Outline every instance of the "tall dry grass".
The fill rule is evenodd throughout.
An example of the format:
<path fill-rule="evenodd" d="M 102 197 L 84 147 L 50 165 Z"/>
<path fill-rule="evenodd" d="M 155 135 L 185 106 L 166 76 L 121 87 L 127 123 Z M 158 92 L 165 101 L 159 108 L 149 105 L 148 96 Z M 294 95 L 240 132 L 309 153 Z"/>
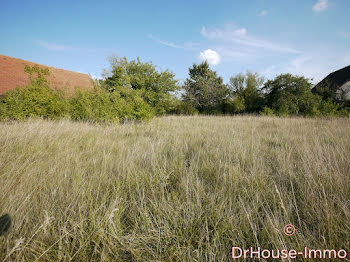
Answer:
<path fill-rule="evenodd" d="M 301 249 L 305 246 L 312 248 L 344 248 L 350 251 L 350 119 L 329 119 L 277 118 L 241 116 L 233 117 L 173 117 L 155 118 L 151 123 L 102 126 L 65 121 L 49 122 L 36 120 L 25 122 L 0 124 L 0 214 L 9 213 L 12 218 L 12 230 L 0 238 L 0 261 L 225 261 L 230 260 L 232 246 L 249 247 L 261 247 L 271 249 Z M 284 224 L 293 223 L 297 230 L 294 236 L 288 237 L 283 232 Z"/>

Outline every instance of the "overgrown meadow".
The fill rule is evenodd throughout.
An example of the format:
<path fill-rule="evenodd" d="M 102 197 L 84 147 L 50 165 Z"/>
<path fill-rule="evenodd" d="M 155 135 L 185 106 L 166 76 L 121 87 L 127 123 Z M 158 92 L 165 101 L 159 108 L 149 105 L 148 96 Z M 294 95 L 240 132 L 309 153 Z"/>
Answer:
<path fill-rule="evenodd" d="M 350 132 L 350 122 L 348 118 L 315 119 L 311 118 L 239 116 L 168 116 L 141 123 L 128 123 L 121 125 L 100 125 L 64 120 L 51 121 L 39 120 L 30 120 L 23 122 L 6 122 L 0 124 L 0 214 L 7 213 L 12 217 L 12 229 L 0 238 L 0 261 L 230 261 L 232 245 L 245 248 L 258 246 L 269 249 L 291 249 L 302 250 L 304 246 L 321 249 L 348 249 L 350 245 Z M 296 234 L 289 237 L 283 233 L 284 226 L 290 223 L 296 226 Z"/>
<path fill-rule="evenodd" d="M 130 62 L 125 58 L 111 58 L 111 72 L 102 79 L 95 81 L 92 89 L 77 89 L 72 93 L 52 89 L 46 77 L 50 72 L 38 66 L 25 68 L 30 80 L 29 85 L 4 93 L 0 98 L 0 215 L 8 214 L 13 221 L 7 233 L 0 227 L 0 261 L 230 261 L 232 247 L 301 250 L 305 247 L 317 249 L 344 249 L 350 252 L 350 120 L 346 102 L 334 100 L 329 90 L 322 94 L 311 93 L 312 82 L 304 77 L 285 74 L 267 81 L 255 73 L 239 74 L 230 78 L 228 85 L 205 62 L 189 68 L 189 76 L 181 87 L 172 72 L 161 71 L 151 63 L 143 63 L 138 59 Z M 296 226 L 296 233 L 291 237 L 282 232 L 287 223 Z"/>

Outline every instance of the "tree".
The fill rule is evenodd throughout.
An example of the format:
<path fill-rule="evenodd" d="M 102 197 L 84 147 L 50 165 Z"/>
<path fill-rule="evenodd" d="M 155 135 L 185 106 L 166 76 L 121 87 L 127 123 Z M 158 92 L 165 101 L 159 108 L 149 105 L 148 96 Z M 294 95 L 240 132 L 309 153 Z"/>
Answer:
<path fill-rule="evenodd" d="M 309 79 L 302 76 L 296 76 L 289 74 L 281 74 L 274 79 L 267 81 L 263 89 L 266 90 L 267 94 L 266 98 L 267 106 L 273 109 L 277 113 L 281 115 L 287 115 L 291 114 L 295 115 L 300 114 L 317 114 L 317 109 L 319 105 L 320 100 L 318 96 L 312 94 L 311 91 L 312 84 Z"/>
<path fill-rule="evenodd" d="M 105 79 L 101 82 L 105 89 L 110 92 L 114 92 L 115 91 L 121 87 L 123 88 L 130 89 L 131 87 L 131 79 L 129 75 L 128 74 L 127 67 L 128 63 L 126 58 L 124 57 L 119 59 L 116 57 L 110 57 L 111 68 L 111 72 L 109 72 L 105 70 L 104 75 L 105 75 Z"/>
<path fill-rule="evenodd" d="M 27 85 L 22 87 L 18 87 L 13 90 L 5 92 L 0 98 L 0 121 L 9 120 L 19 120 L 34 117 L 38 117 L 48 119 L 55 119 L 67 115 L 68 108 L 68 104 L 64 97 L 64 93 L 50 88 L 49 83 L 46 77 L 50 75 L 49 68 L 40 68 L 37 64 L 31 67 L 26 65 L 23 70 L 29 74 L 30 83 Z"/>
<path fill-rule="evenodd" d="M 104 87 L 111 92 L 121 87 L 127 89 L 138 90 L 145 101 L 155 110 L 158 115 L 164 114 L 170 111 L 172 106 L 172 102 L 174 98 L 174 92 L 178 90 L 177 80 L 174 79 L 175 75 L 167 70 L 159 72 L 155 66 L 150 62 L 142 63 L 139 58 L 128 62 L 126 58 L 111 57 L 110 61 L 112 69 L 111 70 L 110 76 L 106 76 L 104 80 L 101 82 Z"/>
<path fill-rule="evenodd" d="M 183 100 L 201 113 L 222 113 L 224 110 L 225 104 L 229 94 L 229 90 L 225 84 L 223 84 L 223 79 L 217 76 L 217 73 L 209 68 L 209 65 L 206 61 L 198 65 L 193 64 L 192 68 L 189 68 L 189 78 L 185 82 L 183 86 L 184 92 L 183 96 Z"/>
<path fill-rule="evenodd" d="M 30 85 L 35 85 L 49 87 L 49 81 L 46 77 L 50 75 L 50 73 L 49 68 L 41 68 L 37 65 L 35 65 L 32 67 L 25 65 L 24 67 L 24 71 L 29 74 Z"/>
<path fill-rule="evenodd" d="M 261 90 L 264 80 L 264 78 L 259 76 L 258 73 L 252 73 L 248 71 L 245 75 L 241 73 L 235 76 L 230 78 L 229 86 L 231 97 L 232 103 L 235 105 L 233 113 L 242 112 L 243 110 L 250 113 L 254 112 L 258 112 L 262 109 L 263 105 L 263 96 Z"/>

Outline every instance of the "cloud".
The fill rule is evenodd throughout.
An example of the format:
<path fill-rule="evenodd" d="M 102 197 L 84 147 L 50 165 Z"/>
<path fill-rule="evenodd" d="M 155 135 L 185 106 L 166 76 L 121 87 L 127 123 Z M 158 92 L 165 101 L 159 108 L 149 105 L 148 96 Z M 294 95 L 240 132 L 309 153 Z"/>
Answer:
<path fill-rule="evenodd" d="M 237 28 L 231 25 L 227 25 L 223 28 L 216 28 L 209 30 L 205 27 L 203 27 L 200 34 L 210 40 L 222 42 L 232 42 L 240 45 L 257 48 L 265 49 L 276 52 L 288 53 L 292 53 L 296 54 L 300 52 L 289 47 L 277 44 L 261 39 L 248 35 L 246 28 Z"/>
<path fill-rule="evenodd" d="M 301 55 L 295 58 L 289 60 L 283 61 L 280 63 L 267 66 L 267 67 L 259 72 L 260 74 L 264 76 L 268 79 L 271 79 L 280 74 L 289 73 L 302 76 L 313 79 L 312 82 L 316 84 L 332 72 L 341 68 L 348 64 L 343 60 L 337 59 L 338 55 L 331 54 L 331 55 L 324 57 L 320 57 L 317 52 L 311 55 Z M 331 63 L 328 61 L 335 61 Z"/>
<path fill-rule="evenodd" d="M 319 12 L 323 11 L 328 8 L 328 0 L 318 0 L 318 2 L 314 5 L 312 9 L 313 9 L 314 12 Z"/>
<path fill-rule="evenodd" d="M 268 12 L 266 11 L 268 10 L 262 10 L 259 14 L 259 16 L 266 16 Z"/>
<path fill-rule="evenodd" d="M 40 40 L 35 41 L 42 47 L 48 50 L 53 51 L 69 51 L 73 50 L 73 48 L 69 46 L 60 45 Z"/>
<path fill-rule="evenodd" d="M 216 50 L 221 54 L 222 58 L 223 61 L 236 62 L 245 62 L 250 61 L 254 58 L 255 54 L 248 52 L 238 50 L 240 51 L 237 51 L 236 49 L 229 47 L 216 47 Z"/>
<path fill-rule="evenodd" d="M 347 39 L 350 39 L 350 33 L 348 33 L 343 31 L 339 31 L 338 34 L 340 36 Z"/>
<path fill-rule="evenodd" d="M 217 52 L 210 49 L 208 49 L 200 53 L 199 58 L 199 60 L 203 62 L 203 61 L 207 61 L 209 64 L 214 66 L 219 64 L 220 62 L 220 56 Z"/>
<path fill-rule="evenodd" d="M 248 33 L 247 32 L 246 28 L 241 28 L 236 30 L 235 29 L 234 34 L 240 37 L 244 36 Z"/>
<path fill-rule="evenodd" d="M 175 43 L 162 40 L 156 37 L 151 34 L 149 34 L 148 37 L 158 43 L 169 47 L 180 49 L 188 49 L 186 50 L 194 49 L 197 45 L 197 44 L 190 42 L 185 43 L 182 45 L 175 44 Z"/>
<path fill-rule="evenodd" d="M 40 46 L 50 51 L 65 52 L 70 52 L 74 51 L 75 52 L 79 52 L 93 54 L 100 54 L 101 52 L 105 53 L 109 52 L 108 53 L 114 52 L 116 50 L 109 48 L 93 48 L 77 47 L 62 45 L 45 41 L 41 40 L 36 40 L 35 42 Z"/>

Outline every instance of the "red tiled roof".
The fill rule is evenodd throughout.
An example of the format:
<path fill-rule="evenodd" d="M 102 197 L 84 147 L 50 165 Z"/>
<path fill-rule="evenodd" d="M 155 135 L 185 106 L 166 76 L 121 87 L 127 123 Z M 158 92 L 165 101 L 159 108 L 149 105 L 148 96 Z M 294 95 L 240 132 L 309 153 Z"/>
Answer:
<path fill-rule="evenodd" d="M 89 75 L 56 68 L 38 64 L 31 62 L 11 57 L 0 55 L 0 95 L 7 91 L 12 90 L 17 87 L 23 86 L 29 83 L 29 78 L 28 74 L 24 72 L 24 65 L 32 66 L 37 65 L 43 68 L 49 68 L 50 72 L 50 76 L 48 78 L 50 82 L 50 87 L 59 89 L 66 88 L 72 91 L 75 87 L 84 88 L 92 88 L 93 85 L 91 77 Z"/>

